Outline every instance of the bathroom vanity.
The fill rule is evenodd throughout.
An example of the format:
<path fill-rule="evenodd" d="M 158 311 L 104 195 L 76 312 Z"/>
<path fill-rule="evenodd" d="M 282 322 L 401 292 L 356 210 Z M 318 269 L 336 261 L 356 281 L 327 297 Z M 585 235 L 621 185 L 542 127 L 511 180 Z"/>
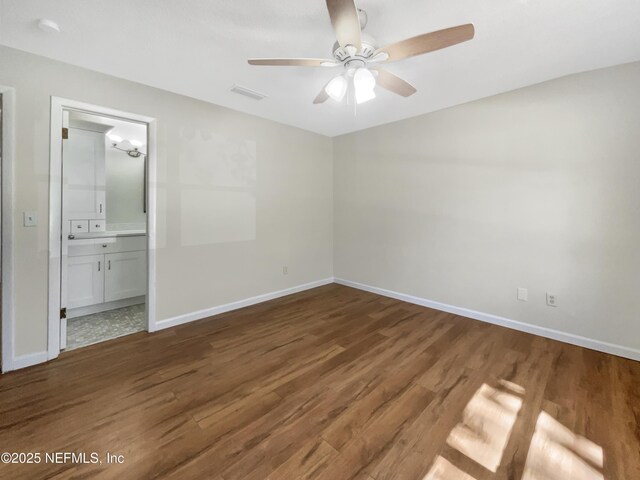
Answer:
<path fill-rule="evenodd" d="M 146 237 L 145 233 L 120 232 L 105 232 L 105 236 L 89 237 L 74 235 L 69 239 L 67 257 L 67 318 L 106 310 L 144 301 L 143 297 L 146 292 Z"/>

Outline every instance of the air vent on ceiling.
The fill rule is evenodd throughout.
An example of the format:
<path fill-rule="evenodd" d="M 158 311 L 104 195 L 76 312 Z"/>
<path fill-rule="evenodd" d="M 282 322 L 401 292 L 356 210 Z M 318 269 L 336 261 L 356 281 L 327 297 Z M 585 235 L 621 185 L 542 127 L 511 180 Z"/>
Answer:
<path fill-rule="evenodd" d="M 265 95 L 250 89 L 238 85 L 234 85 L 231 89 L 232 92 L 251 98 L 255 100 L 261 100 L 267 96 Z"/>

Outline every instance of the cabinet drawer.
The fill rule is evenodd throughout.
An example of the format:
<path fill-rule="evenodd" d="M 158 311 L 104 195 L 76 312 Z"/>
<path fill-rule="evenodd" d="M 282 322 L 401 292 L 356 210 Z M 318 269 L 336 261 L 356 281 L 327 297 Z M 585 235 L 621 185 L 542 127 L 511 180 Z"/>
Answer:
<path fill-rule="evenodd" d="M 116 253 L 134 251 L 141 251 L 146 250 L 146 236 L 142 235 L 141 236 L 119 237 L 114 237 L 90 239 L 85 239 L 69 240 L 68 245 L 68 251 L 67 255 L 70 257 L 111 253 Z"/>
<path fill-rule="evenodd" d="M 100 232 L 104 232 L 106 228 L 105 221 L 106 220 L 98 219 L 94 219 L 89 221 L 89 232 L 93 233 Z"/>
<path fill-rule="evenodd" d="M 89 232 L 89 221 L 87 220 L 71 220 L 70 223 L 70 231 L 72 234 L 75 233 L 85 233 Z"/>

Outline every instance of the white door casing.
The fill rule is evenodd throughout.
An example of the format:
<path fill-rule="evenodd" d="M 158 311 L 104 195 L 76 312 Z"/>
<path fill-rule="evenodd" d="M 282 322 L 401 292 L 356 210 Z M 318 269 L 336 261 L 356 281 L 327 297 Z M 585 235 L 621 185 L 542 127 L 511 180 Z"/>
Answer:
<path fill-rule="evenodd" d="M 155 278 L 156 264 L 155 260 L 156 228 L 155 210 L 156 206 L 156 144 L 157 133 L 156 120 L 152 117 L 124 112 L 106 107 L 97 106 L 78 101 L 51 96 L 51 103 L 49 217 L 49 287 L 48 310 L 48 339 L 47 358 L 50 360 L 58 356 L 66 341 L 60 335 L 66 335 L 66 324 L 60 314 L 63 300 L 66 296 L 63 292 L 64 273 L 61 268 L 63 263 L 67 258 L 66 237 L 68 233 L 68 222 L 62 222 L 62 129 L 66 124 L 63 113 L 70 110 L 110 117 L 122 120 L 147 124 L 147 180 L 146 187 L 147 221 L 147 251 L 142 253 L 146 256 L 143 268 L 148 269 L 142 274 L 147 284 L 145 289 L 146 301 L 147 331 L 152 332 L 156 330 L 156 287 Z"/>

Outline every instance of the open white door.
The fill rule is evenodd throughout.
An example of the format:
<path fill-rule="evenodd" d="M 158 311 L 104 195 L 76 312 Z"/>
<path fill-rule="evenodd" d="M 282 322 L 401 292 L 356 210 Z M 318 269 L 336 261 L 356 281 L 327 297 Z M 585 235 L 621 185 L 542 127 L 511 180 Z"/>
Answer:
<path fill-rule="evenodd" d="M 60 259 L 61 263 L 60 296 L 61 315 L 60 316 L 60 350 L 64 350 L 67 345 L 67 323 L 66 314 L 68 293 L 67 292 L 68 266 L 67 262 L 68 258 L 68 239 L 70 224 L 64 214 L 64 199 L 68 183 L 65 177 L 64 162 L 65 143 L 68 136 L 69 118 L 69 112 L 63 109 L 62 114 L 62 124 L 63 128 L 62 141 L 62 191 L 62 210 L 60 213 L 62 219 L 61 232 L 61 252 Z"/>
<path fill-rule="evenodd" d="M 72 127 L 69 110 L 63 110 L 62 173 L 61 296 L 60 301 L 62 312 L 66 312 L 66 308 L 75 308 L 86 305 L 87 299 L 93 300 L 88 304 L 104 302 L 104 288 L 96 285 L 95 279 L 101 278 L 104 285 L 105 262 L 103 257 L 88 265 L 84 260 L 79 263 L 73 257 L 68 257 L 70 240 L 76 235 L 86 234 L 92 231 L 94 223 L 103 224 L 106 217 L 105 198 L 106 193 L 105 160 L 106 133 L 113 126 L 86 122 Z M 67 321 L 64 314 L 61 314 L 60 333 L 60 349 L 66 348 L 67 328 Z M 73 275 L 68 274 L 73 267 Z"/>

